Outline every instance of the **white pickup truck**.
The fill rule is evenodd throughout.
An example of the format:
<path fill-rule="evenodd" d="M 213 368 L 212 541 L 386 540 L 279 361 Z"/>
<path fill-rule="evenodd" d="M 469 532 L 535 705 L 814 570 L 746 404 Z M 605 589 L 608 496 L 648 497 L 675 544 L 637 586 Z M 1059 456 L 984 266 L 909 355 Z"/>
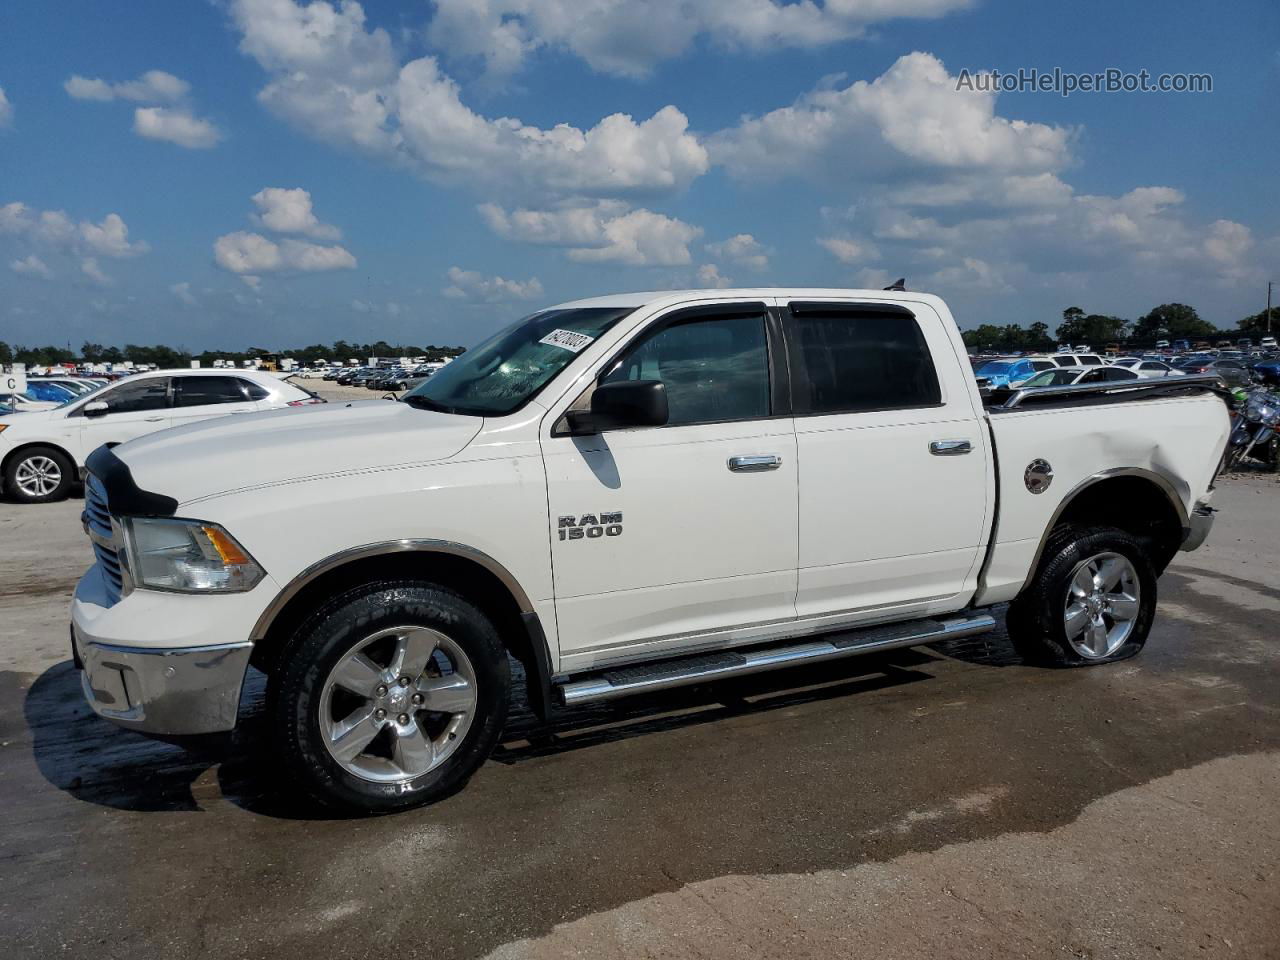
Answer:
<path fill-rule="evenodd" d="M 1155 616 L 1157 579 L 1176 551 L 1199 546 L 1212 523 L 1211 488 L 1228 436 L 1228 412 L 1211 379 L 1145 380 L 979 394 L 957 327 L 941 299 L 917 293 L 820 289 L 753 289 L 618 295 L 544 309 L 493 335 L 397 402 L 378 399 L 234 417 L 166 431 L 91 455 L 84 522 L 98 560 L 76 586 L 71 637 L 87 700 L 98 714 L 132 729 L 169 736 L 231 730 L 249 664 L 268 674 L 268 722 L 290 784 L 329 806 L 387 810 L 430 801 L 458 787 L 484 760 L 502 732 L 510 694 L 509 654 L 523 663 L 533 711 L 990 631 L 993 606 L 1008 602 L 1008 631 L 1029 660 L 1065 667 L 1127 659 L 1143 646 Z"/>

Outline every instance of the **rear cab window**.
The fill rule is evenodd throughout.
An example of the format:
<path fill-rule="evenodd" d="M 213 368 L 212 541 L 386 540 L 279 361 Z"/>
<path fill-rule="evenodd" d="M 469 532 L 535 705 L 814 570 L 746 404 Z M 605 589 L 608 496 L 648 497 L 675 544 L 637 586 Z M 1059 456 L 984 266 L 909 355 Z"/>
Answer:
<path fill-rule="evenodd" d="M 931 352 L 918 320 L 907 309 L 895 305 L 815 303 L 792 303 L 785 321 L 789 357 L 793 411 L 796 416 L 848 413 L 940 406 L 943 396 Z"/>

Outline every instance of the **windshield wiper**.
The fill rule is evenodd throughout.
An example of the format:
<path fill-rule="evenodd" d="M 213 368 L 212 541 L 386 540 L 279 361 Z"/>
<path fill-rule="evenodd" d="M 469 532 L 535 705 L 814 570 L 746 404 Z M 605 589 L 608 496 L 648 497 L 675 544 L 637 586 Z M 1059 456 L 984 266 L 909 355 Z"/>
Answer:
<path fill-rule="evenodd" d="M 454 409 L 423 396 L 407 394 L 399 398 L 399 401 L 406 403 L 418 409 L 428 410 L 446 413 L 454 413 Z"/>

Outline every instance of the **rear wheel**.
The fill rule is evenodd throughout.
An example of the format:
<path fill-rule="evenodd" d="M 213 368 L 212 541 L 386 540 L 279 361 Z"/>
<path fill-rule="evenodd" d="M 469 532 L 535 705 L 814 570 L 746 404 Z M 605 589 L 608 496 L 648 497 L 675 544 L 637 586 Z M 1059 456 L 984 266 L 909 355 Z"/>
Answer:
<path fill-rule="evenodd" d="M 27 503 L 40 503 L 61 500 L 67 498 L 75 476 L 74 465 L 63 452 L 51 447 L 31 447 L 18 453 L 11 458 L 5 470 L 5 484 L 7 493 L 16 500 Z"/>
<path fill-rule="evenodd" d="M 1155 566 L 1140 542 L 1124 531 L 1115 528 L 1066 525 L 1054 531 L 1031 583 L 1010 606 L 1008 618 L 1010 637 L 1021 654 L 1028 660 L 1060 666 L 1083 666 L 1125 660 L 1142 650 L 1154 617 L 1157 593 Z"/>
<path fill-rule="evenodd" d="M 277 742 L 292 775 L 310 797 L 327 806 L 372 811 L 401 809 L 437 800 L 462 785 L 490 754 L 505 721 L 510 682 L 506 653 L 490 620 L 466 600 L 445 588 L 418 582 L 382 582 L 358 588 L 332 601 L 298 629 L 273 678 L 271 709 Z"/>

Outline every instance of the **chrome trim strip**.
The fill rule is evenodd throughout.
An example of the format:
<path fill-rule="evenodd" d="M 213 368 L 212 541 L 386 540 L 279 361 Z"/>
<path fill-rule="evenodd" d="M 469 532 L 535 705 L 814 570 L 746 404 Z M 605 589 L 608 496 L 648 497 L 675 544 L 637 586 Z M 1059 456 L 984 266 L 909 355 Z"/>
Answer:
<path fill-rule="evenodd" d="M 506 568 L 484 552 L 456 542 L 430 539 L 402 539 L 368 544 L 342 551 L 307 567 L 285 586 L 261 614 L 250 635 L 250 641 L 255 642 L 264 638 L 274 620 L 292 598 L 308 584 L 323 574 L 351 562 L 377 556 L 414 552 L 445 554 L 465 558 L 478 563 L 496 576 L 511 593 L 523 615 L 536 612 L 528 597 L 517 581 Z"/>
<path fill-rule="evenodd" d="M 1142 379 L 1131 381 L 1103 381 L 1098 383 L 1022 388 L 1018 388 L 998 409 L 1009 410 L 1021 407 L 1023 401 L 1031 398 L 1058 397 L 1065 399 L 1098 394 L 1114 395 L 1119 400 L 1167 394 L 1186 388 L 1222 388 L 1222 379 L 1213 375 L 1193 375 L 1180 377 Z"/>
<path fill-rule="evenodd" d="M 732 651 L 740 658 L 740 662 L 719 667 L 693 664 L 685 672 L 637 679 L 616 684 L 601 676 L 565 683 L 558 687 L 559 695 L 566 706 L 595 702 L 704 682 L 753 674 L 801 663 L 814 663 L 896 648 L 973 635 L 989 631 L 995 627 L 995 619 L 987 613 L 943 621 L 927 621 L 930 625 L 923 628 L 919 621 L 910 621 L 900 624 L 901 631 L 885 636 L 885 627 L 875 629 L 876 636 L 866 642 L 839 647 L 828 640 L 804 643 L 787 647 Z"/>
<path fill-rule="evenodd" d="M 1069 491 L 1058 504 L 1046 526 L 1028 569 L 1027 575 L 1018 591 L 1024 590 L 1036 572 L 1048 539 L 1063 512 L 1076 497 L 1086 489 L 1102 481 L 1124 476 L 1140 477 L 1153 482 L 1163 491 L 1176 512 L 1185 539 L 1190 529 L 1187 513 L 1175 486 L 1169 478 L 1150 470 L 1126 467 L 1104 470 L 1085 478 Z M 999 545 L 993 542 L 993 549 Z"/>

